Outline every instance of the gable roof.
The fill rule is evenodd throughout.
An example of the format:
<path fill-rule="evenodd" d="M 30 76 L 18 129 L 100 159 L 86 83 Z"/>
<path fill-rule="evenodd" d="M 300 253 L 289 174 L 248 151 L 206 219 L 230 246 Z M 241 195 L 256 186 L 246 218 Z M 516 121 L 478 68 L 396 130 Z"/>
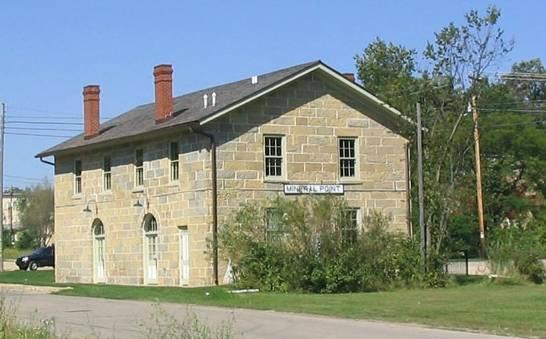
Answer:
<path fill-rule="evenodd" d="M 113 142 L 126 140 L 150 134 L 159 130 L 166 130 L 182 126 L 193 125 L 202 125 L 223 115 L 303 76 L 319 69 L 340 81 L 362 95 L 376 105 L 382 112 L 396 119 L 405 119 L 400 112 L 381 101 L 357 84 L 346 79 L 343 75 L 318 60 L 263 74 L 258 76 L 258 84 L 252 84 L 250 78 L 197 91 L 173 98 L 173 117 L 161 123 L 155 123 L 155 104 L 151 103 L 139 106 L 100 125 L 100 134 L 90 139 L 85 139 L 83 133 L 69 139 L 36 155 L 40 158 Z M 212 91 L 216 93 L 217 98 L 215 106 L 203 107 L 203 94 L 211 95 Z"/>

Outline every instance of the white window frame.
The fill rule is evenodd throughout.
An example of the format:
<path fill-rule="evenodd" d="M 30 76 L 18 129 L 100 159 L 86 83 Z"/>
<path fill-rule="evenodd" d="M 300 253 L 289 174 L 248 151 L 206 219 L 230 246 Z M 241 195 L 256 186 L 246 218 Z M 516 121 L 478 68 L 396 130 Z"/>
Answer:
<path fill-rule="evenodd" d="M 155 223 L 155 227 L 150 230 L 147 230 L 146 227 L 147 220 L 145 218 L 142 225 L 143 243 L 143 264 L 144 284 L 158 284 L 159 274 L 159 224 L 157 220 L 154 215 L 151 215 Z M 155 258 L 153 258 L 154 262 L 151 262 L 150 247 L 151 241 L 154 244 Z M 153 277 L 150 276 L 149 267 L 152 263 L 155 267 L 155 276 Z"/>
<path fill-rule="evenodd" d="M 110 155 L 107 155 L 103 157 L 103 191 L 107 192 L 111 191 L 112 187 L 112 159 Z M 107 172 L 106 167 L 106 159 L 110 160 L 109 161 L 109 169 Z M 109 188 L 107 184 L 107 183 L 109 183 Z"/>
<path fill-rule="evenodd" d="M 83 171 L 83 164 L 81 160 L 82 159 L 75 159 L 73 164 L 74 168 L 74 181 L 73 185 L 74 185 L 73 189 L 74 195 L 82 195 L 83 185 L 82 175 Z M 77 172 L 77 164 L 79 161 L 79 175 Z"/>
<path fill-rule="evenodd" d="M 359 138 L 351 136 L 344 136 L 342 137 L 338 137 L 337 143 L 337 147 L 338 161 L 337 160 L 338 168 L 338 177 L 340 181 L 354 181 L 360 179 L 360 161 L 359 142 Z M 341 156 L 341 140 L 352 140 L 354 143 L 354 158 L 346 157 Z M 342 160 L 346 160 L 344 159 L 350 160 L 350 159 L 354 160 L 354 176 L 342 176 L 342 165 L 341 167 Z"/>
<path fill-rule="evenodd" d="M 170 142 L 169 145 L 169 181 L 172 182 L 178 182 L 180 179 L 180 163 L 179 158 L 180 150 L 179 143 L 177 142 Z M 176 145 L 177 150 L 177 154 L 173 154 L 172 145 Z M 176 166 L 176 172 L 174 169 Z M 174 177 L 176 174 L 176 178 Z"/>
<path fill-rule="evenodd" d="M 263 155 L 263 160 L 264 164 L 263 171 L 265 181 L 282 181 L 286 180 L 287 174 L 286 139 L 285 135 L 277 134 L 265 134 L 263 137 L 263 149 L 262 147 Z M 280 155 L 281 163 L 281 175 L 277 176 L 267 175 L 267 158 L 280 158 L 277 156 L 266 156 L 266 142 L 267 138 L 280 138 L 281 144 L 281 157 Z"/>
<path fill-rule="evenodd" d="M 179 227 L 179 277 L 181 286 L 189 284 L 190 274 L 190 255 L 189 242 L 190 244 L 188 228 L 183 226 L 184 227 Z"/>
<path fill-rule="evenodd" d="M 93 242 L 93 275 L 95 283 L 106 283 L 107 279 L 106 260 L 106 239 L 104 226 L 101 220 L 100 225 L 94 223 L 92 228 Z M 98 271 L 100 258 L 99 257 L 100 254 L 98 246 L 102 240 L 102 261 L 103 277 L 99 276 Z M 97 234 L 95 229 L 99 226 L 102 228 L 102 233 Z"/>
<path fill-rule="evenodd" d="M 362 232 L 362 209 L 358 207 L 348 207 L 347 206 L 346 211 L 355 211 L 356 213 L 356 226 L 355 224 L 357 236 Z M 349 231 L 349 229 L 343 228 L 345 229 L 341 229 L 342 235 L 343 238 L 344 236 L 343 231 Z"/>
<path fill-rule="evenodd" d="M 134 154 L 134 169 L 135 167 L 134 176 L 134 183 L 135 187 L 143 187 L 144 185 L 144 150 L 141 148 L 136 148 Z M 140 166 L 138 164 L 138 152 L 142 152 L 142 162 Z M 139 172 L 141 172 L 141 176 L 142 182 L 139 183 Z"/>
<path fill-rule="evenodd" d="M 270 223 L 270 216 L 277 213 L 279 214 L 283 212 L 277 208 L 266 208 L 265 211 L 265 217 L 264 215 L 265 220 L 264 224 L 265 228 L 265 236 L 267 241 L 273 241 L 281 239 L 285 236 L 285 232 L 283 231 L 282 226 L 281 220 L 278 219 L 279 225 L 275 225 L 275 228 L 271 227 Z M 279 215 L 281 219 L 282 219 L 282 215 Z"/>

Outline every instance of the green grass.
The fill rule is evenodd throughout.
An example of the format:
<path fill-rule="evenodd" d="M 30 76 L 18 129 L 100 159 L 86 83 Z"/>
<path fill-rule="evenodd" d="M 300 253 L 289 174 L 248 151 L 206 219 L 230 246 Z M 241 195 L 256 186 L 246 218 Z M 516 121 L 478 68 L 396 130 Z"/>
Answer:
<path fill-rule="evenodd" d="M 57 286 L 54 281 L 54 270 L 22 271 L 8 271 L 0 273 L 0 283 L 22 284 L 29 285 L 52 286 Z"/>
<path fill-rule="evenodd" d="M 403 289 L 387 292 L 343 294 L 327 295 L 292 293 L 282 294 L 278 293 L 230 294 L 226 288 L 215 287 L 207 288 L 147 287 L 104 285 L 68 284 L 74 289 L 57 292 L 64 295 L 181 303 L 307 313 L 357 319 L 372 319 L 389 321 L 418 323 L 434 327 L 465 329 L 501 334 L 546 337 L 546 286 L 526 285 L 511 286 L 488 283 L 481 279 L 463 279 L 452 287 L 437 289 Z M 14 282 L 25 277 L 27 282 L 53 285 L 53 271 L 39 271 L 37 272 L 7 272 L 0 274 L 0 282 Z"/>

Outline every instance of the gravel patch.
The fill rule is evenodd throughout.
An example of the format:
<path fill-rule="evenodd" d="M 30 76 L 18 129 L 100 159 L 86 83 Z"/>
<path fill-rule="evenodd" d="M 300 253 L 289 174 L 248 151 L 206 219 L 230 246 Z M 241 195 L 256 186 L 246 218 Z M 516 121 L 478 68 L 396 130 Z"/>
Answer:
<path fill-rule="evenodd" d="M 42 286 L 25 285 L 15 284 L 10 284 L 0 283 L 0 294 L 17 294 L 21 293 L 28 294 L 49 294 L 63 290 L 72 288 L 70 287 L 64 287 Z"/>

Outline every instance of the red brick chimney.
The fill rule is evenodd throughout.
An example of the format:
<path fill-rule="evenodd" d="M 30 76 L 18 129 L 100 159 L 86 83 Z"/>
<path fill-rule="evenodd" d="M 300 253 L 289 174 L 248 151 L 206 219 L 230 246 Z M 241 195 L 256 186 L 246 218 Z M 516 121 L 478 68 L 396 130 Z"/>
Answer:
<path fill-rule="evenodd" d="M 355 77 L 354 73 L 343 73 L 343 76 L 347 79 L 352 82 L 355 82 Z"/>
<path fill-rule="evenodd" d="M 84 104 L 84 135 L 85 139 L 91 138 L 99 134 L 100 122 L 100 111 L 99 107 L 100 95 L 100 89 L 98 85 L 88 85 L 83 88 Z"/>
<path fill-rule="evenodd" d="M 172 115 L 173 111 L 172 79 L 173 70 L 171 65 L 162 64 L 154 67 L 155 97 L 155 118 L 156 124 L 166 120 Z"/>

